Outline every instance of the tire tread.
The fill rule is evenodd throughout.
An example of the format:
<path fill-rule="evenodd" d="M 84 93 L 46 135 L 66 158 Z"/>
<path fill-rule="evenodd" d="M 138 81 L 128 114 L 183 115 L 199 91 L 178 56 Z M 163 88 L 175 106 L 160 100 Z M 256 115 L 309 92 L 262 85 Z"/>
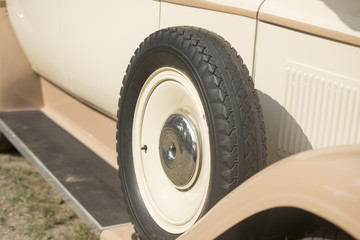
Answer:
<path fill-rule="evenodd" d="M 129 75 L 135 61 L 145 50 L 157 44 L 167 44 L 171 42 L 176 48 L 180 49 L 197 70 L 199 77 L 202 81 L 203 86 L 212 114 L 212 120 L 217 130 L 214 134 L 217 145 L 216 155 L 219 178 L 213 184 L 217 185 L 216 198 L 211 200 L 210 207 L 241 183 L 266 166 L 266 141 L 264 124 L 258 97 L 248 70 L 241 58 L 228 42 L 214 33 L 202 29 L 184 26 L 186 27 L 176 27 L 160 30 L 152 34 L 141 43 L 131 59 L 126 71 L 120 93 L 118 119 L 122 118 L 121 106 L 127 103 L 122 100 L 126 94 L 130 79 Z M 117 127 L 117 151 L 120 156 L 120 126 L 118 120 Z M 146 238 L 135 223 L 136 236 L 141 239 Z M 133 222 L 138 222 L 131 213 L 131 206 L 129 210 Z M 150 236 L 159 240 L 161 236 Z M 118 163 L 121 169 L 121 161 L 119 156 Z M 126 192 L 124 184 L 122 184 L 122 190 Z M 132 203 L 128 201 L 129 206 Z"/>

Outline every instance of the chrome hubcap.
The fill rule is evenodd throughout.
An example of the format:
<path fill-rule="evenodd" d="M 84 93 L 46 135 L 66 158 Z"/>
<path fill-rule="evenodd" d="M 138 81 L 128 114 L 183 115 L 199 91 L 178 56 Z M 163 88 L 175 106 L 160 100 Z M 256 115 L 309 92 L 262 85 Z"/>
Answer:
<path fill-rule="evenodd" d="M 186 117 L 180 114 L 173 114 L 168 118 L 163 127 L 161 132 L 159 148 L 161 161 L 162 166 L 167 176 L 179 191 L 191 188 L 197 177 L 200 162 L 199 155 L 200 149 L 197 132 L 194 124 Z"/>

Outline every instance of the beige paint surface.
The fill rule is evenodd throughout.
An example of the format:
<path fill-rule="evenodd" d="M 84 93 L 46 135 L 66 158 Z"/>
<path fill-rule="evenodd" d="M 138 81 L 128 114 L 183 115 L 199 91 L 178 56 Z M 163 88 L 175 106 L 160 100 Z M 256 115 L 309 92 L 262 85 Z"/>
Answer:
<path fill-rule="evenodd" d="M 332 0 L 266 0 L 262 6 L 259 15 L 259 19 L 262 21 L 273 23 L 313 34 L 359 46 L 360 46 L 360 2 L 357 0 L 341 0 L 343 1 Z"/>
<path fill-rule="evenodd" d="M 1 35 L 0 40 L 0 110 L 17 110 L 40 109 L 54 121 L 82 142 L 96 153 L 112 166 L 117 169 L 116 150 L 116 121 L 116 117 L 103 114 L 76 99 L 43 78 L 40 78 L 32 69 L 16 38 L 5 9 L 0 9 L 0 31 Z"/>
<path fill-rule="evenodd" d="M 351 146 L 309 151 L 285 159 L 271 166 L 257 174 L 238 187 L 219 202 L 198 222 L 188 231 L 179 237 L 180 240 L 207 239 L 214 239 L 232 226 L 248 217 L 264 210 L 280 207 L 292 207 L 302 209 L 318 215 L 345 230 L 357 239 L 360 239 L 360 197 L 360 144 Z M 101 240 L 121 240 L 130 239 L 134 232 L 132 224 L 105 230 L 101 233 Z"/>
<path fill-rule="evenodd" d="M 280 158 L 308 149 L 313 149 L 351 144 L 360 144 L 360 68 L 356 66 L 360 59 L 360 48 L 355 46 L 300 32 L 261 21 L 258 26 L 254 80 L 255 86 L 258 91 L 263 111 L 268 143 L 268 160 L 273 163 Z"/>
<path fill-rule="evenodd" d="M 108 117 L 90 108 L 86 105 L 80 102 L 49 82 L 37 76 L 32 69 L 16 38 L 12 28 L 6 15 L 5 9 L 0 9 L 0 31 L 1 35 L 0 40 L 0 110 L 17 110 L 40 109 L 53 120 L 65 129 L 108 162 L 112 167 L 117 168 L 116 154 L 116 138 L 115 140 L 116 127 L 115 116 Z"/>
<path fill-rule="evenodd" d="M 226 13 L 238 15 L 256 19 L 258 9 L 261 4 L 264 0 L 254 0 L 250 1 L 244 0 L 163 0 L 162 2 L 174 3 L 174 4 L 204 9 L 216 11 Z"/>
<path fill-rule="evenodd" d="M 132 235 L 135 231 L 134 230 L 133 225 L 129 224 L 129 225 L 118 226 L 118 227 L 107 229 L 101 232 L 100 239 L 103 240 L 128 240 L 132 239 Z"/>
<path fill-rule="evenodd" d="M 116 169 L 118 167 L 117 163 L 116 142 L 116 121 L 92 109 L 66 93 L 41 77 L 42 92 L 45 106 L 41 110 L 59 125 L 69 132 L 75 137 L 96 153 L 112 166 Z"/>
<path fill-rule="evenodd" d="M 187 232 L 181 236 L 179 240 L 206 239 L 213 239 L 240 221 L 261 211 L 278 207 L 292 207 L 302 209 L 315 214 L 333 223 L 343 229 L 357 239 L 360 239 L 360 144 L 351 146 L 310 151 L 293 156 L 276 163 L 257 174 L 238 187 L 224 198 Z"/>
<path fill-rule="evenodd" d="M 42 106 L 42 101 L 40 83 L 35 73 L 32 71 L 31 66 L 27 60 L 23 51 L 19 45 L 16 37 L 10 24 L 9 19 L 4 8 L 0 8 L 0 13 L 0 110 L 23 109 L 36 108 Z"/>

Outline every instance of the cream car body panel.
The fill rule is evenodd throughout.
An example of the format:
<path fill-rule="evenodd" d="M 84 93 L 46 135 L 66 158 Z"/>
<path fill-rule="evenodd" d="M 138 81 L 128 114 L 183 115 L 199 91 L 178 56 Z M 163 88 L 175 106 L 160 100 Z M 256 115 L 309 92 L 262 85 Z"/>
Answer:
<path fill-rule="evenodd" d="M 19 37 L 34 68 L 37 72 L 64 88 L 69 90 L 81 98 L 99 107 L 114 117 L 117 110 L 117 101 L 123 75 L 130 58 L 137 47 L 146 36 L 158 29 L 159 25 L 159 2 L 145 0 L 127 3 L 127 8 L 123 7 L 121 3 L 116 1 L 108 1 L 100 5 L 94 1 L 73 1 L 48 1 L 44 8 L 32 8 L 21 2 L 9 1 L 10 16 L 14 18 L 15 29 L 19 29 Z M 260 2 L 237 4 L 233 1 L 219 4 L 214 1 L 209 5 L 223 6 L 219 9 L 236 9 L 238 14 L 243 12 L 249 17 L 239 16 L 195 8 L 188 8 L 175 4 L 169 4 L 163 3 L 160 27 L 182 25 L 192 25 L 209 29 L 223 36 L 238 49 L 243 50 L 243 58 L 251 72 L 256 22 L 250 16 L 255 17 Z M 228 28 L 224 29 L 218 21 L 220 19 L 224 22 L 238 22 L 243 31 L 251 32 L 237 41 L 242 34 L 232 34 L 231 25 L 227 24 Z M 51 17 L 44 21 L 44 12 L 51 13 Z M 37 31 L 44 33 L 44 37 L 40 38 L 36 35 Z M 132 16 L 133 11 L 138 13 L 139 19 Z M 119 24 L 132 19 L 132 24 Z M 33 24 L 33 28 L 26 26 L 26 24 Z M 22 13 L 21 9 L 25 9 L 27 14 Z M 181 14 L 182 9 L 189 12 Z M 146 18 L 146 22 L 137 20 Z M 34 39 L 35 45 L 31 40 L 31 35 Z M 48 66 L 53 60 L 52 68 Z M 217 21 L 207 21 L 212 18 Z M 188 15 L 185 19 L 183 14 Z M 47 50 L 52 49 L 55 53 Z M 39 53 L 44 52 L 43 56 Z"/>
<path fill-rule="evenodd" d="M 254 48 L 255 41 L 256 19 L 238 15 L 212 11 L 199 8 L 188 7 L 164 2 L 161 6 L 160 28 L 164 28 L 172 26 L 186 25 L 200 27 L 214 32 L 226 39 L 239 53 L 244 61 L 250 72 L 252 71 Z M 236 26 L 236 31 L 234 27 L 234 26 Z"/>
<path fill-rule="evenodd" d="M 229 228 L 241 221 L 255 214 L 269 209 L 281 207 L 293 207 L 313 213 L 329 221 L 345 230 L 356 239 L 360 238 L 359 226 L 360 222 L 360 163 L 359 159 L 360 153 L 360 145 L 341 147 L 328 149 L 314 150 L 292 156 L 269 167 L 254 176 L 238 187 L 224 198 L 187 232 L 178 239 L 184 240 L 189 239 L 214 239 Z M 338 173 L 334 177 L 334 170 Z"/>
<path fill-rule="evenodd" d="M 159 23 L 159 2 L 146 0 L 127 1 L 125 5 L 123 1 L 109 0 L 100 2 L 93 0 L 72 1 L 70 0 L 59 0 L 59 20 L 61 28 L 62 44 L 66 64 L 65 67 L 67 74 L 68 80 L 71 84 L 73 93 L 115 116 L 118 108 L 117 104 L 122 81 L 124 75 L 132 55 L 142 41 L 150 34 L 158 29 Z"/>
<path fill-rule="evenodd" d="M 251 1 L 243 0 L 222 0 L 224 1 L 216 0 L 162 0 L 162 2 L 174 3 L 175 4 L 192 7 L 211 10 L 221 12 L 245 16 L 252 18 L 256 18 L 259 7 L 264 0 L 255 0 Z"/>
<path fill-rule="evenodd" d="M 56 0 L 31 2 L 19 0 L 11 0 L 7 2 L 11 20 L 27 56 L 36 72 L 67 90 L 104 110 L 112 116 L 116 115 L 120 87 L 126 68 L 133 53 L 146 36 L 158 29 L 159 23 L 159 12 L 160 2 L 144 0 L 126 2 L 126 8 L 122 2 L 109 0 L 100 4 L 96 1 L 60 1 Z M 128 23 L 131 18 L 131 24 L 122 24 Z M 133 16 L 135 11 L 137 15 Z"/>
<path fill-rule="evenodd" d="M 7 2 L 7 7 L 11 21 L 17 36 L 25 52 L 27 57 L 31 63 L 33 68 L 40 73 L 65 88 L 70 88 L 70 83 L 68 82 L 66 77 L 65 66 L 61 44 L 62 38 L 59 31 L 59 17 L 57 0 L 37 0 L 33 1 L 21 0 L 11 0 Z"/>
<path fill-rule="evenodd" d="M 134 51 L 144 38 L 159 28 L 159 17 L 160 19 L 160 28 L 181 25 L 188 25 L 205 28 L 213 31 L 227 39 L 239 51 L 251 73 L 252 69 L 256 22 L 256 13 L 262 1 L 258 0 L 250 3 L 246 1 L 229 1 L 225 2 L 215 1 L 195 1 L 191 3 L 184 1 L 174 1 L 180 4 L 162 3 L 160 15 L 160 2 L 144 0 L 127 2 L 125 9 L 122 3 L 117 1 L 106 1 L 100 5 L 95 1 L 63 1 L 51 0 L 47 4 L 52 6 L 52 22 L 42 21 L 43 17 L 39 12 L 50 9 L 47 5 L 43 8 L 31 8 L 21 2 L 15 6 L 16 1 L 9 4 L 10 14 L 14 16 L 15 28 L 22 32 L 25 24 L 18 20 L 24 17 L 18 13 L 22 7 L 37 17 L 36 29 L 22 38 L 21 32 L 19 38 L 25 41 L 21 44 L 27 49 L 34 49 L 26 52 L 35 70 L 45 77 L 83 99 L 95 105 L 115 117 L 117 109 L 117 102 L 122 79 L 129 61 Z M 57 39 L 48 42 L 53 45 L 50 49 L 56 49 L 57 55 L 46 52 L 43 56 L 35 54 L 47 44 L 47 39 L 39 39 L 36 49 L 33 43 L 24 40 L 29 39 L 28 35 L 36 36 L 35 31 L 39 31 L 48 26 L 58 26 L 48 31 L 44 31 L 49 38 L 56 35 Z M 53 64 L 61 70 L 62 75 L 48 67 L 49 58 L 62 64 Z M 243 30 L 233 32 L 233 23 Z M 195 7 L 185 7 L 178 4 L 191 5 Z M 120 24 L 128 21 L 132 19 L 131 24 Z M 204 5 L 207 10 L 199 8 Z M 217 7 L 220 12 L 213 11 Z M 138 17 L 132 15 L 135 11 Z M 232 11 L 236 13 L 227 14 Z"/>
<path fill-rule="evenodd" d="M 270 22 L 317 35 L 322 35 L 327 37 L 357 45 L 360 46 L 360 2 L 356 0 L 347 0 L 343 1 L 329 0 L 295 0 L 291 1 L 281 0 L 266 0 L 262 6 L 259 16 L 259 20 Z"/>
<path fill-rule="evenodd" d="M 338 39 L 336 34 L 325 34 L 334 33 L 326 29 L 331 27 L 325 23 L 322 18 L 340 27 L 335 31 L 351 35 L 352 39 L 357 37 L 360 32 L 355 30 L 350 31 L 345 22 L 335 14 L 338 9 L 333 10 L 321 1 L 293 1 L 291 8 L 270 8 L 272 0 L 263 4 L 266 14 L 277 14 L 278 18 L 271 18 L 271 23 L 262 21 L 263 7 L 261 10 L 257 33 L 256 55 L 254 79 L 256 87 L 259 91 L 260 100 L 262 104 L 268 139 L 268 159 L 270 163 L 289 155 L 309 149 L 360 143 L 360 69 L 356 66 L 360 59 L 360 48 L 350 43 L 345 43 L 347 39 Z M 312 25 L 290 24 L 284 28 L 278 25 L 285 19 L 293 17 L 297 21 L 311 24 L 309 19 L 314 19 Z M 319 16 L 311 10 L 305 11 L 305 7 L 312 4 L 318 7 Z M 352 2 L 354 11 L 358 9 L 358 2 Z M 315 29 L 323 29 L 325 33 L 321 32 L 311 33 Z M 354 15 L 355 20 L 360 23 L 360 16 Z M 274 1 L 276 7 L 280 1 Z M 275 22 L 280 18 L 281 22 Z"/>

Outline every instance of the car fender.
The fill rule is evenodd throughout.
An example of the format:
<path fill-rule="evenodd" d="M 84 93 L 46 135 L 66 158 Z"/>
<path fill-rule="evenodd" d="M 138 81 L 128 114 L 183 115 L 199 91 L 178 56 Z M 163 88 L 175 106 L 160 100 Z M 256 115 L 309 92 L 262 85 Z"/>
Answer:
<path fill-rule="evenodd" d="M 301 209 L 323 218 L 343 229 L 357 239 L 360 239 L 360 233 L 359 229 L 360 219 L 360 145 L 354 145 L 318 150 L 312 150 L 289 157 L 270 166 L 249 179 L 224 198 L 217 204 L 196 224 L 188 231 L 182 235 L 179 239 L 212 239 L 243 220 L 263 211 L 280 207 L 291 207 Z"/>

